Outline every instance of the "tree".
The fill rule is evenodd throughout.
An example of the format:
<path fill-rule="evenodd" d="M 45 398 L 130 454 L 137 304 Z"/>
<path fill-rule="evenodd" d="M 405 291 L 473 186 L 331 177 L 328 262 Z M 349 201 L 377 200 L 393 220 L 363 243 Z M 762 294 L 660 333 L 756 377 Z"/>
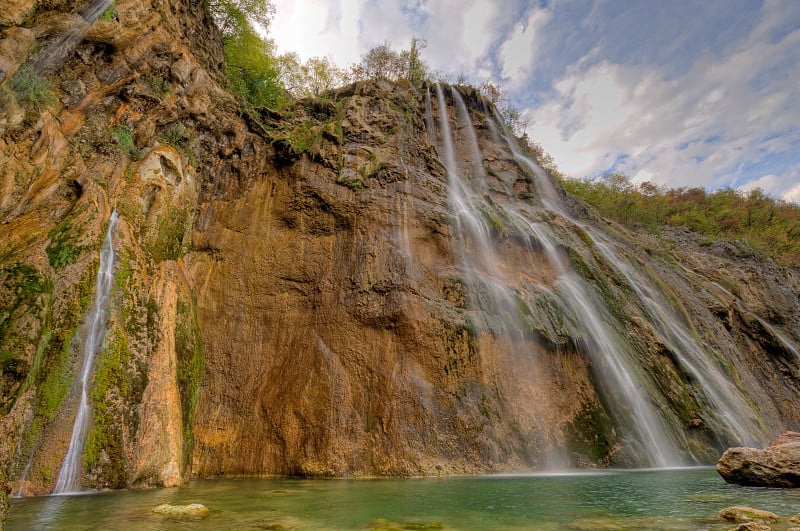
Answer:
<path fill-rule="evenodd" d="M 275 8 L 272 0 L 207 0 L 206 7 L 213 20 L 224 36 L 237 32 L 242 24 L 242 17 L 248 22 L 265 34 L 268 30 L 275 12 Z"/>
<path fill-rule="evenodd" d="M 420 56 L 420 51 L 427 46 L 427 41 L 413 36 L 410 43 L 410 49 L 401 51 L 400 56 L 400 60 L 404 68 L 403 76 L 409 80 L 413 84 L 418 85 L 426 79 L 427 75 L 427 68 Z"/>
<path fill-rule="evenodd" d="M 363 72 L 367 79 L 379 80 L 381 79 L 394 81 L 400 78 L 403 69 L 402 61 L 400 55 L 392 50 L 388 41 L 381 45 L 374 47 L 362 56 L 361 63 L 363 67 Z"/>
<path fill-rule="evenodd" d="M 280 81 L 280 66 L 275 53 L 275 43 L 270 39 L 260 36 L 256 28 L 265 32 L 268 28 L 275 9 L 271 0 L 207 0 L 207 8 L 222 34 L 227 66 L 226 71 L 232 90 L 238 93 L 251 105 L 257 107 L 274 107 L 283 99 L 285 90 Z"/>
<path fill-rule="evenodd" d="M 305 96 L 317 97 L 330 90 L 342 84 L 346 77 L 344 71 L 327 58 L 311 57 L 303 66 Z"/>

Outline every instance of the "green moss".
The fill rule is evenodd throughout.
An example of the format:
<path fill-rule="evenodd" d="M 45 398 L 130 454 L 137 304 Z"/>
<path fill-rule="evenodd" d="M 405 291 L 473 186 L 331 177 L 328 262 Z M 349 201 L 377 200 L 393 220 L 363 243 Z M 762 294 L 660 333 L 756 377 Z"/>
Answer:
<path fill-rule="evenodd" d="M 358 190 L 364 188 L 364 184 L 362 180 L 358 178 L 350 178 L 350 179 L 343 177 L 339 177 L 336 182 L 337 184 L 348 187 L 352 190 Z"/>
<path fill-rule="evenodd" d="M 113 400 L 125 402 L 130 395 L 130 380 L 127 376 L 127 369 L 131 358 L 126 336 L 120 331 L 116 329 L 96 361 L 94 382 L 90 395 L 92 407 L 92 425 L 87 437 L 84 449 L 84 462 L 88 471 L 102 469 L 100 487 L 120 488 L 124 486 L 127 480 L 123 433 L 124 419 L 120 417 L 117 410 L 112 404 Z"/>
<path fill-rule="evenodd" d="M 49 335 L 45 334 L 47 340 L 40 343 L 41 361 L 35 364 L 39 370 L 37 372 L 31 371 L 31 375 L 36 383 L 37 390 L 36 397 L 36 414 L 48 421 L 53 419 L 57 410 L 68 393 L 72 379 L 67 368 L 70 357 L 73 339 L 78 327 L 69 331 L 61 341 L 53 341 Z M 56 351 L 53 347 L 58 347 Z"/>
<path fill-rule="evenodd" d="M 27 107 L 38 111 L 55 104 L 57 100 L 56 96 L 52 89 L 50 81 L 45 77 L 36 73 L 31 67 L 25 66 L 17 71 L 11 79 L 8 84 L 17 101 Z"/>
<path fill-rule="evenodd" d="M 106 10 L 101 17 L 102 20 L 109 21 L 116 20 L 118 17 L 118 12 L 116 2 L 113 2 Z"/>
<path fill-rule="evenodd" d="M 589 405 L 576 416 L 568 426 L 566 430 L 571 451 L 590 457 L 594 462 L 599 462 L 607 457 L 614 443 L 615 435 L 612 420 L 601 406 L 596 404 Z"/>
<path fill-rule="evenodd" d="M 0 345 L 3 345 L 6 338 L 6 330 L 14 314 L 18 308 L 26 308 L 27 313 L 35 313 L 41 306 L 40 295 L 47 294 L 52 291 L 52 283 L 41 275 L 37 269 L 22 263 L 16 263 L 7 268 L 0 269 L 0 278 L 7 293 L 11 293 L 11 300 L 4 303 L 0 310 Z"/>
<path fill-rule="evenodd" d="M 159 99 L 163 99 L 169 93 L 171 88 L 169 82 L 160 76 L 152 75 L 145 79 L 148 88 L 152 95 Z"/>
<path fill-rule="evenodd" d="M 183 242 L 190 213 L 188 209 L 181 209 L 175 208 L 169 210 L 161 215 L 157 222 L 157 228 L 155 231 L 155 237 L 151 237 L 144 245 L 155 264 L 166 260 L 175 260 L 182 256 L 184 252 Z"/>
<path fill-rule="evenodd" d="M 72 228 L 70 219 L 66 219 L 59 223 L 50 233 L 50 242 L 46 248 L 46 251 L 50 265 L 57 270 L 76 262 L 83 249 L 75 244 L 78 235 L 74 234 Z"/>
<path fill-rule="evenodd" d="M 176 122 L 166 127 L 159 135 L 159 139 L 163 142 L 170 145 L 183 152 L 187 157 L 190 163 L 193 164 L 196 162 L 196 157 L 191 148 L 194 139 L 189 129 L 181 122 Z"/>
<path fill-rule="evenodd" d="M 177 372 L 181 403 L 183 423 L 184 443 L 184 467 L 188 466 L 190 457 L 193 451 L 193 428 L 195 412 L 200 393 L 205 361 L 203 344 L 195 307 L 191 302 L 179 301 L 177 307 L 177 316 L 175 330 L 175 345 L 177 361 Z"/>
<path fill-rule="evenodd" d="M 128 155 L 131 159 L 136 160 L 141 157 L 141 153 L 136 145 L 133 136 L 133 131 L 128 125 L 118 125 L 111 131 L 117 139 L 119 149 L 123 153 Z M 126 181 L 132 176 L 132 168 L 128 167 L 126 170 Z"/>

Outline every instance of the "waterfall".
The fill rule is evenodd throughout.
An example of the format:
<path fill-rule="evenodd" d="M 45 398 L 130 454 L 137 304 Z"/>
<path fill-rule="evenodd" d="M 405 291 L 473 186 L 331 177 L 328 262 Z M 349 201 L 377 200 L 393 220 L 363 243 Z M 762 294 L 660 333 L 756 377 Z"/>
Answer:
<path fill-rule="evenodd" d="M 481 193 L 486 193 L 488 190 L 486 182 L 486 172 L 483 163 L 483 158 L 479 148 L 476 134 L 466 106 L 458 91 L 453 86 L 452 92 L 458 114 L 459 122 L 462 128 L 466 129 L 468 143 L 473 161 L 473 173 L 472 177 L 477 179 L 479 188 Z"/>
<path fill-rule="evenodd" d="M 575 325 L 589 338 L 586 349 L 592 358 L 611 410 L 619 420 L 625 418 L 629 421 L 638 440 L 651 465 L 661 467 L 681 464 L 676 451 L 661 420 L 633 375 L 633 371 L 621 352 L 624 348 L 624 341 L 614 333 L 611 325 L 612 319 L 601 305 L 593 299 L 583 281 L 571 268 L 568 261 L 564 259 L 549 235 L 536 224 L 529 221 L 522 213 L 511 208 L 506 212 L 521 233 L 534 236 L 544 250 L 546 258 L 557 275 L 557 293 L 563 304 L 576 319 Z M 552 210 L 560 205 L 558 197 L 545 172 L 526 157 L 509 141 L 515 158 L 534 173 L 541 198 L 546 209 Z M 453 88 L 453 96 L 460 118 L 467 133 L 467 138 L 474 160 L 482 161 L 471 119 L 459 92 Z"/>
<path fill-rule="evenodd" d="M 704 395 L 713 410 L 709 412 L 712 425 L 716 416 L 718 431 L 727 432 L 732 443 L 758 445 L 752 433 L 760 431 L 755 425 L 758 417 L 733 383 L 715 363 L 694 338 L 690 330 L 674 316 L 656 288 L 624 260 L 613 251 L 609 240 L 592 227 L 572 218 L 566 211 L 547 173 L 536 163 L 522 153 L 510 135 L 506 132 L 505 139 L 514 157 L 532 172 L 544 207 L 548 210 L 559 215 L 585 231 L 609 264 L 624 277 L 641 302 L 657 335 L 674 354 L 682 371 L 699 384 L 697 391 Z M 745 426 L 746 419 L 752 420 Z"/>
<path fill-rule="evenodd" d="M 518 336 L 522 336 L 522 328 L 518 323 L 516 312 L 516 303 L 506 287 L 507 283 L 499 265 L 499 261 L 492 241 L 490 228 L 479 207 L 475 204 L 474 195 L 459 177 L 459 169 L 456 160 L 452 133 L 450 129 L 447 108 L 441 87 L 437 84 L 436 88 L 445 164 L 448 178 L 448 198 L 455 217 L 457 233 L 461 240 L 461 258 L 473 290 L 487 291 L 499 320 L 489 325 L 490 328 L 507 330 L 511 327 L 511 332 Z"/>
<path fill-rule="evenodd" d="M 570 267 L 546 231 L 517 212 L 513 212 L 515 220 L 526 228 L 528 233 L 534 235 L 544 251 L 546 257 L 558 275 L 557 280 L 558 293 L 564 304 L 576 318 L 576 326 L 581 327 L 590 340 L 586 349 L 601 377 L 600 381 L 612 412 L 621 418 L 626 410 L 632 413 L 631 421 L 636 435 L 648 456 L 651 465 L 662 467 L 680 465 L 677 454 L 658 416 L 650 404 L 648 399 L 632 375 L 632 371 L 622 354 L 624 342 L 613 330 L 609 324 L 612 320 L 603 307 L 592 298 L 585 283 Z"/>
<path fill-rule="evenodd" d="M 730 432 L 730 445 L 758 446 L 760 442 L 751 433 L 759 431 L 755 424 L 758 417 L 746 401 L 739 393 L 731 382 L 716 365 L 695 339 L 689 330 L 668 310 L 669 306 L 646 278 L 635 270 L 612 249 L 611 243 L 589 227 L 583 227 L 587 232 L 598 249 L 612 267 L 624 277 L 642 302 L 659 337 L 674 354 L 681 368 L 697 382 L 698 391 L 703 393 L 713 410 L 710 414 L 718 418 L 716 429 L 720 432 Z M 747 419 L 751 420 L 749 429 L 743 422 Z M 715 423 L 713 417 L 708 421 Z"/>
<path fill-rule="evenodd" d="M 68 449 L 60 469 L 53 494 L 64 494 L 81 490 L 80 473 L 84 445 L 89 425 L 91 410 L 88 400 L 90 375 L 91 375 L 96 355 L 102 344 L 105 333 L 108 301 L 113 283 L 115 254 L 113 247 L 113 241 L 118 219 L 116 209 L 111 215 L 100 255 L 100 266 L 97 274 L 95 298 L 87 319 L 87 329 L 82 350 L 79 376 L 80 392 L 80 401 Z"/>
<path fill-rule="evenodd" d="M 493 228 L 491 219 L 499 213 L 492 204 L 485 199 L 486 183 L 482 157 L 465 107 L 459 118 L 459 127 L 467 130 L 467 137 L 473 136 L 474 142 L 470 141 L 472 176 L 476 179 L 464 179 L 458 165 L 446 102 L 441 87 L 436 84 L 436 94 L 438 105 L 443 160 L 447 173 L 449 203 L 455 217 L 455 229 L 460 243 L 458 251 L 468 296 L 475 311 L 472 315 L 477 328 L 507 341 L 508 351 L 515 363 L 522 359 L 529 359 L 536 345 L 531 343 L 519 313 L 517 296 L 510 287 L 511 282 L 504 271 L 503 257 L 498 255 L 492 236 Z M 556 427 L 549 425 L 536 411 L 533 423 L 540 428 L 538 434 L 546 446 L 545 457 L 547 467 L 551 469 L 565 468 L 567 461 L 564 451 L 557 443 L 553 433 Z M 430 108 L 430 103 L 426 100 L 426 110 Z M 547 402 L 547 396 L 539 399 Z M 457 92 L 452 95 L 458 100 Z"/>
<path fill-rule="evenodd" d="M 33 67 L 37 73 L 52 72 L 56 70 L 67 57 L 83 40 L 92 25 L 112 4 L 114 0 L 91 0 L 81 14 L 81 19 L 45 47 L 37 57 Z"/>
<path fill-rule="evenodd" d="M 617 419 L 629 428 L 640 447 L 639 451 L 650 465 L 660 467 L 680 465 L 678 454 L 661 420 L 637 380 L 624 353 L 625 343 L 613 330 L 611 315 L 590 295 L 588 288 L 580 277 L 572 271 L 569 264 L 546 231 L 513 208 L 502 208 L 469 187 L 469 181 L 460 174 L 448 118 L 447 107 L 441 87 L 436 85 L 436 96 L 438 101 L 443 161 L 447 170 L 449 201 L 455 215 L 457 233 L 462 241 L 462 260 L 471 291 L 488 292 L 489 296 L 480 301 L 481 314 L 487 314 L 486 303 L 491 301 L 500 320 L 492 327 L 510 334 L 524 335 L 515 300 L 500 266 L 503 259 L 495 249 L 490 229 L 483 215 L 485 210 L 512 223 L 517 232 L 536 239 L 544 249 L 547 258 L 557 275 L 556 294 L 575 321 L 575 325 L 586 339 L 586 349 L 591 356 L 610 409 Z M 452 95 L 458 115 L 458 126 L 470 150 L 473 187 L 486 193 L 485 172 L 482 167 L 483 161 L 469 113 L 458 91 L 453 90 Z M 550 191 L 543 199 L 547 206 L 557 205 L 557 196 L 551 184 Z M 548 176 L 540 174 L 537 181 Z"/>

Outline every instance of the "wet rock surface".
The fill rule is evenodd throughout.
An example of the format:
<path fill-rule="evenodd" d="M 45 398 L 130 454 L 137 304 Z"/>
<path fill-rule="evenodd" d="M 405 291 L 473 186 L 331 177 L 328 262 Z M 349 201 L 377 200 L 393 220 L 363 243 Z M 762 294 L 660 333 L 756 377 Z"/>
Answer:
<path fill-rule="evenodd" d="M 716 466 L 718 473 L 729 483 L 756 486 L 788 488 L 800 488 L 800 432 L 785 432 L 774 440 L 765 449 L 745 448 L 730 448 L 721 457 Z"/>

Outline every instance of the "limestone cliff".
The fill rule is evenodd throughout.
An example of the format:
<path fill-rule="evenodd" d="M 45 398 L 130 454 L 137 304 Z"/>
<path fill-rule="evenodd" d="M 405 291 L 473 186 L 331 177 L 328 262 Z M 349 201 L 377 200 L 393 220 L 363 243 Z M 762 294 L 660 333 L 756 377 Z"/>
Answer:
<path fill-rule="evenodd" d="M 41 80 L 26 69 L 59 33 L 78 24 L 72 2 L 18 3 L 3 23 L 0 101 L 0 363 L 0 462 L 22 493 L 49 492 L 67 447 L 76 400 L 72 383 L 101 241 L 112 208 L 120 213 L 116 275 L 105 342 L 95 367 L 92 423 L 84 455 L 86 487 L 174 485 L 191 476 L 457 474 L 573 466 L 631 466 L 714 461 L 728 444 L 765 441 L 800 424 L 800 273 L 755 255 L 741 242 L 705 244 L 689 232 L 667 231 L 661 238 L 635 233 L 601 219 L 562 191 L 506 130 L 476 92 L 376 83 L 362 83 L 273 112 L 244 112 L 223 87 L 221 42 L 199 3 L 188 0 L 117 0 L 114 16 L 95 21 L 61 65 L 46 75 L 53 98 L 32 98 L 26 87 Z"/>

